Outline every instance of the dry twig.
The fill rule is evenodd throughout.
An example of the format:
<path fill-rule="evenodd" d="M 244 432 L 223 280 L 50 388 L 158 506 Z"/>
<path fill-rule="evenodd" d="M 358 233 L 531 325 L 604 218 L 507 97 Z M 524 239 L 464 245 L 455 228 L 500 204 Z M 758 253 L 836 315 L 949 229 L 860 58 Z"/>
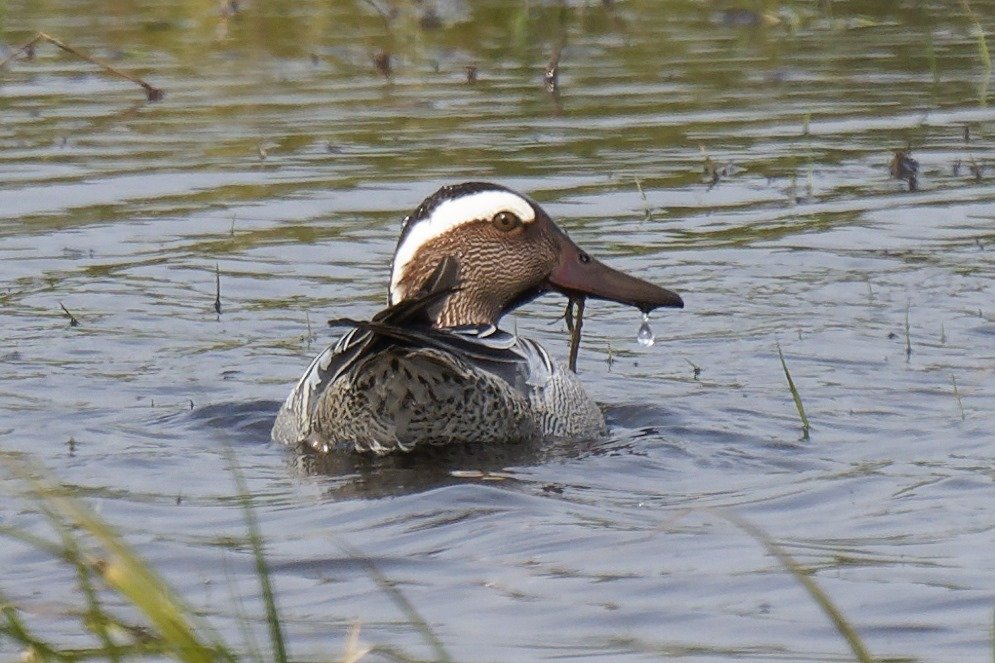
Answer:
<path fill-rule="evenodd" d="M 4 67 L 7 63 L 21 53 L 28 53 L 29 57 L 33 55 L 36 44 L 41 41 L 48 42 L 69 53 L 94 64 L 114 75 L 139 85 L 144 89 L 148 102 L 155 102 L 164 98 L 165 93 L 162 89 L 154 87 L 143 80 L 126 72 L 120 70 L 105 62 L 79 50 L 44 32 L 38 32 L 34 37 L 20 47 L 16 49 L 6 58 L 0 62 L 0 68 Z"/>

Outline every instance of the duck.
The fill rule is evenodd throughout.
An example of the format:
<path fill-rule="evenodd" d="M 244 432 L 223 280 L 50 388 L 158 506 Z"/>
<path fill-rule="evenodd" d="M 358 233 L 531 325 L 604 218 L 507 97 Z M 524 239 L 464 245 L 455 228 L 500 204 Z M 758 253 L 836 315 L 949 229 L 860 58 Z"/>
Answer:
<path fill-rule="evenodd" d="M 502 185 L 488 182 L 467 182 L 440 187 L 404 219 L 391 264 L 386 307 L 367 320 L 340 318 L 328 322 L 348 330 L 313 359 L 282 405 L 273 424 L 272 438 L 279 443 L 309 447 L 321 453 L 387 454 L 455 444 L 491 445 L 564 439 L 594 439 L 606 434 L 605 416 L 574 373 L 552 357 L 537 341 L 499 328 L 503 316 L 548 292 L 560 292 L 568 297 L 607 300 L 634 307 L 646 313 L 661 307 L 684 308 L 683 298 L 675 292 L 610 267 L 579 248 L 535 201 Z"/>

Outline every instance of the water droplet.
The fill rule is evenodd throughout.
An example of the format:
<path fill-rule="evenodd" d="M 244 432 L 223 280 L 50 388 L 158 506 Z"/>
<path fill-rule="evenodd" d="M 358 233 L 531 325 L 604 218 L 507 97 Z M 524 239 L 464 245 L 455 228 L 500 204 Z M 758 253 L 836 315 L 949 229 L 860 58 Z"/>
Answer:
<path fill-rule="evenodd" d="M 649 347 L 653 345 L 655 341 L 655 337 L 649 323 L 649 315 L 645 312 L 643 315 L 643 320 L 637 334 L 637 342 L 644 347 Z"/>

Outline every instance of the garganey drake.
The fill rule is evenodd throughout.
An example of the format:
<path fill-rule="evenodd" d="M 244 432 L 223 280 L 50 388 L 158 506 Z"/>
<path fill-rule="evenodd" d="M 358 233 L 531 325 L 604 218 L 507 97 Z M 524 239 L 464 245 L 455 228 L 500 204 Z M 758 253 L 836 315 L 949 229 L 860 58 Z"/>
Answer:
<path fill-rule="evenodd" d="M 354 450 L 382 454 L 425 446 L 460 443 L 487 444 L 558 438 L 594 438 L 606 432 L 603 414 L 573 373 L 558 363 L 536 342 L 498 329 L 500 317 L 548 291 L 615 301 L 649 312 L 658 307 L 684 307 L 680 295 L 608 267 L 579 248 L 533 200 L 492 183 L 470 182 L 441 188 L 405 218 L 393 259 L 388 306 L 368 321 L 332 320 L 353 328 L 314 359 L 279 411 L 272 432 L 274 440 L 290 444 L 307 444 L 321 452 Z"/>

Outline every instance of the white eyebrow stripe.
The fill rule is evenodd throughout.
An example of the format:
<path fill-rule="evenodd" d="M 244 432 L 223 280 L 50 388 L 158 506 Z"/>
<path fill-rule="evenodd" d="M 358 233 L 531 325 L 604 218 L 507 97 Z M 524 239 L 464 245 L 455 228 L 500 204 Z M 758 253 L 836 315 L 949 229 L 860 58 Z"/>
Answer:
<path fill-rule="evenodd" d="M 434 209 L 430 216 L 417 222 L 410 230 L 404 240 L 395 253 L 390 287 L 391 303 L 396 303 L 400 298 L 397 288 L 407 266 L 413 259 L 422 246 L 461 225 L 478 220 L 490 219 L 499 212 L 506 211 L 514 213 L 526 224 L 535 220 L 535 213 L 531 204 L 519 195 L 505 190 L 486 190 L 442 202 Z"/>

